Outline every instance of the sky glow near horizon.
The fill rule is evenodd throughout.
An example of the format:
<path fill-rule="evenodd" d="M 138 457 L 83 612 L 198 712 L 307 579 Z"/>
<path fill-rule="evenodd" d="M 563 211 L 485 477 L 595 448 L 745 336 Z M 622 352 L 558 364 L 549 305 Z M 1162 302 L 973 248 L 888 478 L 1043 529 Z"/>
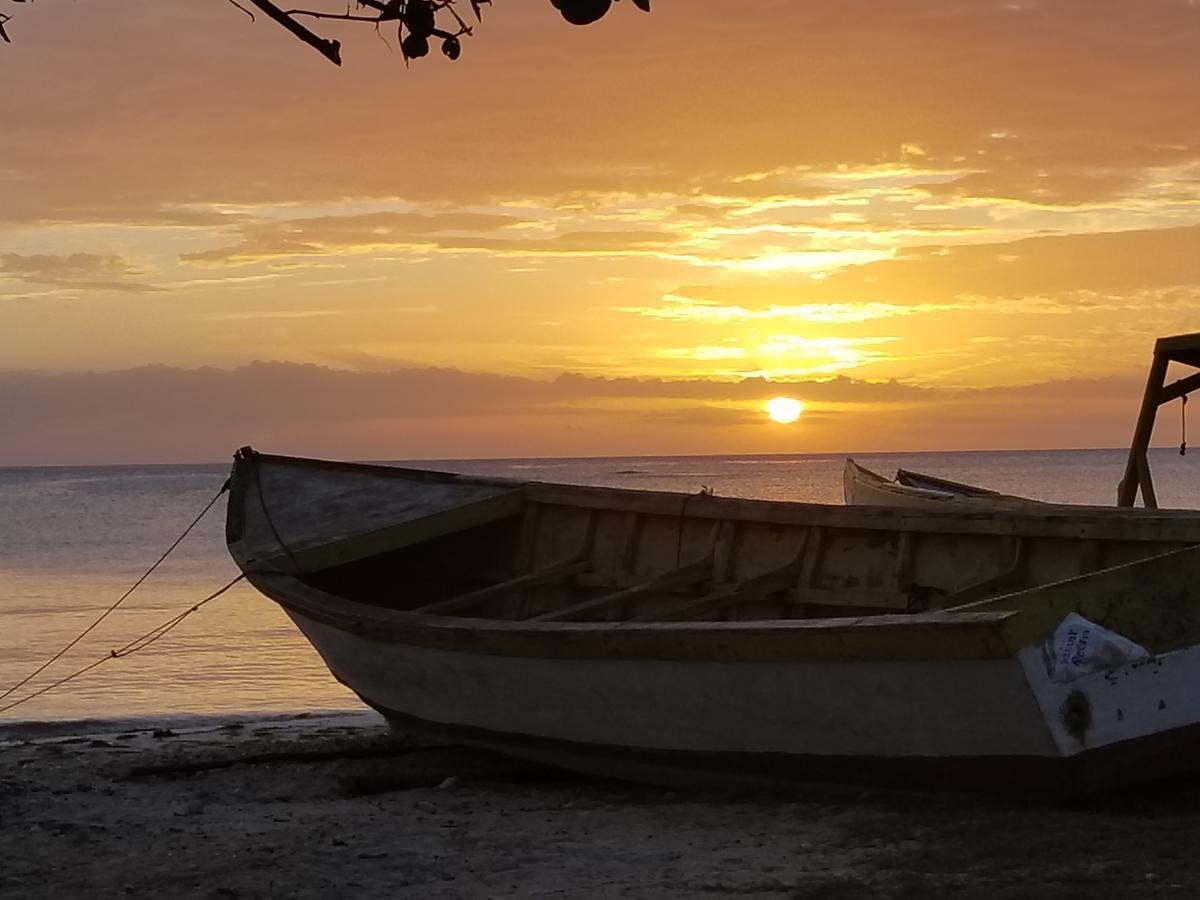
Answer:
<path fill-rule="evenodd" d="M 272 25 L 215 0 L 163 8 L 119 0 L 104 9 L 47 0 L 15 9 L 0 66 L 9 89 L 0 108 L 0 411 L 13 426 L 0 441 L 0 463 L 200 459 L 259 434 L 274 450 L 360 457 L 759 452 L 1120 445 L 1127 441 L 1155 336 L 1200 330 L 1200 119 L 1200 7 L 1190 2 L 864 2 L 657 3 L 649 16 L 620 3 L 597 26 L 567 27 L 547 2 L 495 3 L 455 64 L 432 56 L 409 67 L 366 28 L 325 28 L 345 43 L 340 71 Z M 780 394 L 798 398 L 806 412 L 788 429 L 771 425 L 762 405 Z M 217 403 L 211 368 L 231 373 L 241 411 Z M 87 441 L 86 434 L 125 415 L 127 440 Z M 343 390 L 373 399 L 348 419 Z M 436 409 L 406 395 L 436 382 Z M 303 391 L 312 409 L 284 413 Z"/>

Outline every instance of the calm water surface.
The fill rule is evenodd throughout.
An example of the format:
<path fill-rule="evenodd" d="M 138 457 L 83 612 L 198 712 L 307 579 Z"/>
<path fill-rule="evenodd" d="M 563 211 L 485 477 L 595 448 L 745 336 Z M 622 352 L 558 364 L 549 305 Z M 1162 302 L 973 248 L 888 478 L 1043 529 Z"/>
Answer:
<path fill-rule="evenodd" d="M 221 487 L 228 465 L 0 469 L 0 691 L 7 689 L 67 642 L 119 596 L 151 564 Z M 358 707 L 358 700 L 334 680 L 278 607 L 241 583 L 143 653 L 104 664 L 89 675 L 1 715 L 6 721 L 309 711 Z M 720 495 L 840 503 L 842 456 L 737 456 L 560 460 L 443 461 L 417 464 L 452 471 L 574 483 L 694 492 L 707 485 Z M 860 462 L 889 476 L 898 465 L 1049 501 L 1111 504 L 1123 468 L 1124 450 L 861 455 Z M 191 536 L 121 608 L 27 689 L 36 689 L 100 657 L 158 625 L 237 575 L 223 542 L 223 497 Z M 1200 508 L 1200 458 L 1162 449 L 1150 455 L 1162 506 Z"/>

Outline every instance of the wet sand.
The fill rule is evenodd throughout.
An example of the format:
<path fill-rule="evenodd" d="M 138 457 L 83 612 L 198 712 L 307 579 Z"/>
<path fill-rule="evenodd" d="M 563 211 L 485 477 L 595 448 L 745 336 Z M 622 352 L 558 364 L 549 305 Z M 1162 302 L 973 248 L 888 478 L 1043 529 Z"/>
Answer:
<path fill-rule="evenodd" d="M 249 898 L 406 897 L 673 897 L 705 895 L 788 896 L 796 886 L 856 871 L 856 852 L 845 848 L 844 824 L 867 813 L 811 803 L 742 802 L 585 779 L 476 751 L 391 736 L 382 724 L 316 717 L 186 729 L 44 735 L 0 748 L 0 896 L 7 898 L 127 897 Z"/>

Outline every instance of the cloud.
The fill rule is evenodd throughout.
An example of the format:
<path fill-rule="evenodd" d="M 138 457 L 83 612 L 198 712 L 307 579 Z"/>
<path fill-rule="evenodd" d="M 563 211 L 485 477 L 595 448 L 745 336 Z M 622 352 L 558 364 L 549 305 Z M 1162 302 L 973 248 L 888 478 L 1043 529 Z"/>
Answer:
<path fill-rule="evenodd" d="M 569 231 L 549 238 L 501 239 L 473 238 L 443 238 L 435 242 L 436 248 L 444 250 L 485 250 L 504 255 L 565 255 L 600 256 L 633 254 L 654 255 L 667 251 L 679 238 L 666 231 L 648 230 L 631 231 L 611 230 Z"/>
<path fill-rule="evenodd" d="M 710 405 L 697 405 L 672 409 L 668 411 L 657 410 L 642 412 L 642 418 L 657 425 L 669 424 L 683 427 L 718 428 L 750 427 L 762 424 L 763 412 L 758 409 L 739 408 Z"/>
<path fill-rule="evenodd" d="M 843 376 L 813 380 L 766 379 L 760 376 L 719 381 L 708 379 L 610 378 L 564 373 L 557 376 L 553 382 L 555 395 L 564 398 L 657 398 L 735 401 L 751 402 L 765 399 L 782 391 L 805 401 L 835 403 L 908 402 L 931 399 L 938 393 L 929 389 L 896 381 L 862 381 Z"/>
<path fill-rule="evenodd" d="M 793 451 L 986 447 L 1117 446 L 1125 442 L 1142 386 L 1140 377 L 1062 380 L 1005 388 L 950 390 L 892 382 L 872 383 L 842 377 L 821 381 L 776 382 L 753 378 L 736 381 L 604 378 L 565 373 L 549 381 L 442 369 L 416 368 L 387 372 L 354 372 L 311 365 L 260 362 L 232 369 L 151 366 L 111 372 L 76 373 L 0 372 L 0 418 L 6 425 L 0 448 L 0 465 L 219 460 L 246 443 L 281 452 L 359 459 Z M 808 408 L 795 428 L 770 425 L 763 412 L 764 401 L 780 394 L 802 400 Z"/>
<path fill-rule="evenodd" d="M 906 251 L 896 259 L 834 273 L 818 289 L 825 294 L 859 296 L 899 295 L 912 299 L 954 298 L 966 295 L 1003 298 L 1053 295 L 1082 291 L 1101 291 L 1114 294 L 1137 290 L 1200 284 L 1200 225 L 1182 227 L 1033 237 L 1012 242 L 917 248 Z"/>
<path fill-rule="evenodd" d="M 803 401 L 870 402 L 906 400 L 930 397 L 930 390 L 894 382 L 866 382 L 843 377 L 809 381 L 774 381 L 756 377 L 724 382 L 704 379 L 606 378 L 564 372 L 549 380 L 430 367 L 364 372 L 306 364 L 259 361 L 232 369 L 209 368 L 189 369 L 158 365 L 117 371 L 74 373 L 0 372 L 2 411 L 10 416 L 105 415 L 107 410 L 124 406 L 131 415 L 162 414 L 193 401 L 205 408 L 226 406 L 230 416 L 294 417 L 299 421 L 332 421 L 385 414 L 456 418 L 490 412 L 510 412 L 561 407 L 598 400 L 660 400 L 757 401 L 785 388 Z M 33 392 L 45 403 L 24 403 Z"/>
<path fill-rule="evenodd" d="M 0 226 L 27 226 L 102 225 L 147 228 L 193 228 L 228 227 L 246 219 L 246 213 L 211 207 L 206 204 L 197 204 L 193 206 L 159 203 L 149 199 L 141 203 L 132 203 L 120 197 L 105 198 L 101 201 L 88 203 L 73 202 L 68 198 L 54 205 L 38 204 L 35 197 L 25 198 L 18 196 L 0 208 Z"/>
<path fill-rule="evenodd" d="M 466 212 L 432 214 L 413 212 L 375 212 L 357 215 L 331 215 L 244 224 L 237 229 L 240 240 L 232 246 L 184 254 L 180 258 L 189 262 L 231 265 L 296 256 L 332 254 L 437 244 L 437 238 L 458 232 L 492 231 L 522 224 L 523 220 L 510 215 Z"/>
<path fill-rule="evenodd" d="M 1049 206 L 1083 206 L 1118 201 L 1131 195 L 1140 182 L 1138 170 L 1084 171 L 1072 170 L 1064 165 L 1055 170 L 1001 169 L 971 173 L 946 181 L 920 184 L 920 188 L 938 199 L 995 199 Z"/>
<path fill-rule="evenodd" d="M 380 212 L 353 216 L 326 216 L 249 224 L 239 228 L 240 242 L 221 248 L 182 254 L 181 261 L 201 264 L 234 266 L 264 261 L 276 262 L 295 257 L 343 255 L 347 253 L 382 253 L 398 251 L 481 251 L 505 256 L 524 255 L 537 256 L 647 254 L 663 250 L 679 240 L 669 232 L 653 230 L 618 230 L 568 231 L 550 236 L 522 234 L 511 237 L 493 237 L 489 232 L 532 224 L 516 216 L 467 212 L 441 214 Z"/>
<path fill-rule="evenodd" d="M 262 321 L 341 317 L 347 314 L 347 310 L 337 309 L 315 309 L 311 310 L 242 310 L 234 312 L 213 313 L 205 314 L 201 317 L 209 321 L 226 322 L 249 321 Z"/>
<path fill-rule="evenodd" d="M 661 305 L 648 307 L 618 307 L 617 311 L 671 321 L 689 321 L 724 325 L 737 323 L 782 320 L 794 323 L 840 324 L 865 322 L 892 317 L 960 308 L 958 304 L 935 304 L 903 305 L 880 302 L 850 303 L 813 303 L 794 305 L 769 304 L 764 308 L 755 309 L 741 304 L 725 304 L 713 299 L 698 299 L 686 295 L 690 293 L 704 294 L 737 295 L 738 289 L 724 289 L 687 287 L 665 296 Z"/>
<path fill-rule="evenodd" d="M 622 307 L 622 311 L 663 320 L 724 325 L 736 322 L 784 320 L 826 324 L 845 324 L 912 315 L 965 311 L 1056 313 L 1090 307 L 1114 308 L 1114 304 L 1141 302 L 1138 292 L 1200 287 L 1200 226 L 1030 237 L 1015 241 L 911 247 L 886 260 L 841 268 L 817 279 L 784 275 L 768 279 L 732 279 L 720 284 L 692 284 L 675 287 L 655 306 Z"/>
<path fill-rule="evenodd" d="M 248 441 L 286 450 L 363 458 L 500 455 L 504 450 L 520 455 L 653 452 L 682 447 L 676 425 L 728 428 L 766 422 L 760 408 L 767 398 L 783 392 L 816 406 L 904 403 L 941 396 L 936 392 L 897 383 L 867 383 L 846 378 L 787 383 L 755 378 L 734 381 L 598 378 L 569 373 L 545 380 L 432 368 L 413 368 L 388 372 L 357 372 L 310 365 L 259 362 L 232 369 L 151 366 L 118 371 L 73 373 L 0 372 L 0 420 L 5 421 L 5 439 L 0 444 L 0 464 L 218 459 Z"/>
<path fill-rule="evenodd" d="M 163 290 L 163 288 L 131 279 L 143 273 L 119 255 L 80 253 L 65 255 L 0 253 L 0 276 L 23 282 L 82 290 L 100 290 L 136 293 Z"/>
<path fill-rule="evenodd" d="M 1010 3 L 1005 0 L 723 4 L 697 15 L 689 4 L 661 4 L 650 17 L 618 8 L 594 29 L 567 29 L 546 3 L 514 4 L 487 18 L 454 66 L 439 57 L 407 69 L 364 29 L 329 32 L 347 40 L 345 78 L 268 22 L 249 23 L 229 4 L 24 4 L 21 40 L 4 54 L 20 72 L 37 72 L 8 97 L 0 141 L 0 220 L 5 248 L 27 256 L 3 276 L 10 301 L 0 307 L 0 354 L 13 365 L 71 368 L 146 360 L 230 365 L 260 356 L 323 361 L 362 354 L 495 370 L 737 375 L 802 371 L 806 339 L 898 340 L 842 346 L 874 353 L 831 361 L 876 378 L 982 384 L 1129 369 L 1150 332 L 1194 328 L 1200 207 L 1200 118 L 1179 114 L 1200 104 L 1200 19 L 1193 5 L 1171 0 Z M 80 249 L 112 254 L 113 264 L 68 272 L 30 271 L 29 257 L 67 258 Z M 16 303 L 12 296 L 66 296 L 92 285 L 117 289 L 94 303 Z M 176 291 L 149 316 L 131 312 L 151 282 Z M 273 311 L 245 328 L 222 316 Z M 337 308 L 346 315 L 302 318 L 288 311 Z M 437 316 L 393 315 L 401 309 L 438 308 Z M 339 266 L 319 282 L 307 269 Z M 995 345 L 969 343 L 974 335 L 1000 337 Z M 118 317 L 127 327 L 94 336 Z"/>
<path fill-rule="evenodd" d="M 1014 4 L 993 0 L 930 0 L 901 4 L 848 0 L 834 7 L 773 1 L 752 15 L 736 4 L 695 15 L 688 7 L 665 5 L 647 17 L 612 15 L 600 27 L 567 32 L 543 3 L 497 11 L 466 46 L 461 65 L 434 60 L 404 72 L 397 58 L 357 29 L 344 34 L 354 91 L 269 23 L 251 24 L 223 9 L 191 4 L 177 8 L 119 0 L 99 7 L 23 10 L 24 40 L 11 49 L 20 65 L 39 74 L 8 100 L 7 120 L 22 123 L 0 137 L 0 190 L 8 220 L 41 221 L 96 215 L 101 222 L 142 210 L 201 203 L 331 202 L 344 198 L 389 197 L 473 204 L 508 197 L 552 197 L 582 191 L 690 194 L 740 179 L 745 197 L 778 188 L 754 173 L 902 164 L 933 172 L 985 171 L 993 177 L 963 181 L 955 188 L 973 196 L 1031 196 L 1048 183 L 1059 203 L 1104 200 L 1120 194 L 1128 172 L 1197 158 L 1200 123 L 1176 112 L 1197 106 L 1200 24 L 1188 3 L 1162 0 Z M 170 165 L 145 166 L 146 146 Z M 721 60 L 736 60 L 738 68 L 714 77 Z"/>

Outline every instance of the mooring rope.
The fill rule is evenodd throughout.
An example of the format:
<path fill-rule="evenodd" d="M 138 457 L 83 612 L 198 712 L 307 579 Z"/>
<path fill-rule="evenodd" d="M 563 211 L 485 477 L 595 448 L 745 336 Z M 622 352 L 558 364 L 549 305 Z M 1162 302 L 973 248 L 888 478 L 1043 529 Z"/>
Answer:
<path fill-rule="evenodd" d="M 231 481 L 227 478 L 219 490 L 183 532 L 145 573 L 115 602 L 111 605 L 80 633 L 57 652 L 21 680 L 0 694 L 1 701 L 35 678 L 63 656 L 100 624 L 114 611 L 141 585 L 182 542 L 231 486 Z M 0 708 L 0 713 L 11 707 Z"/>
<path fill-rule="evenodd" d="M 160 625 L 116 650 L 110 650 L 108 654 L 72 673 L 19 699 L 0 707 L 2 713 L 42 695 L 87 673 L 109 660 L 123 658 L 146 648 L 170 632 L 190 615 L 196 612 L 203 606 L 225 593 L 246 577 L 243 572 L 221 588 L 186 609 Z"/>
<path fill-rule="evenodd" d="M 1181 441 L 1179 453 L 1182 456 L 1186 455 L 1187 449 L 1187 438 L 1186 427 L 1187 423 L 1186 418 L 1188 396 L 1186 393 L 1181 395 Z"/>

